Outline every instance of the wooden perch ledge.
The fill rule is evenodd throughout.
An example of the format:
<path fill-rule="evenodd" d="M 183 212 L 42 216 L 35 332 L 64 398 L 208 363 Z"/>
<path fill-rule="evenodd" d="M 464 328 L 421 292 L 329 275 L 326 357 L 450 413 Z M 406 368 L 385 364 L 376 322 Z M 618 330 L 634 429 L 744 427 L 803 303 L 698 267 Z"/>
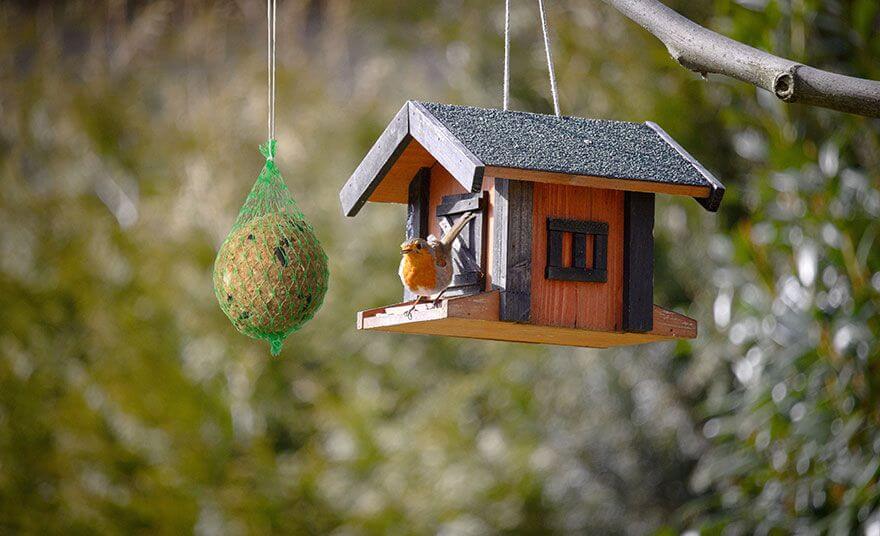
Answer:
<path fill-rule="evenodd" d="M 608 4 L 644 28 L 664 43 L 672 57 L 686 68 L 702 74 L 712 73 L 725 75 L 754 85 L 771 92 L 785 102 L 796 102 L 871 117 L 880 117 L 880 82 L 847 76 L 818 69 L 767 53 L 714 32 L 695 23 L 656 0 L 603 0 Z"/>
<path fill-rule="evenodd" d="M 445 299 L 436 307 L 431 303 L 420 304 L 409 316 L 404 314 L 410 307 L 409 302 L 362 311 L 357 314 L 357 329 L 508 341 L 602 348 L 697 337 L 697 324 L 695 320 L 655 305 L 653 309 L 653 329 L 646 333 L 599 331 L 566 327 L 538 325 L 499 321 L 499 293 L 495 291 L 467 296 Z"/>

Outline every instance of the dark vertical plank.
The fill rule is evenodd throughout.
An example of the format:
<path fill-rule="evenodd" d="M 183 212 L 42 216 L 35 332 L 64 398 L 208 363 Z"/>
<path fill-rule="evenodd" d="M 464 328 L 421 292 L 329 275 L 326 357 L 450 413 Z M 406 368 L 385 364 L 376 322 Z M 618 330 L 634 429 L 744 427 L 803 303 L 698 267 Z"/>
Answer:
<path fill-rule="evenodd" d="M 428 221 L 429 207 L 430 168 L 421 168 L 410 182 L 408 193 L 407 220 L 406 221 L 406 239 L 417 238 L 417 237 L 426 238 L 429 233 Z M 415 295 L 411 294 L 408 290 L 404 289 L 404 301 L 409 301 L 415 299 Z"/>
<path fill-rule="evenodd" d="M 653 234 L 655 197 L 653 193 L 626 192 L 624 200 L 624 271 L 623 300 L 623 330 L 631 332 L 646 332 L 653 329 L 653 281 L 654 241 Z"/>
<path fill-rule="evenodd" d="M 575 233 L 572 238 L 573 242 L 572 247 L 572 262 L 571 266 L 575 268 L 587 268 L 586 252 L 587 244 L 587 234 Z"/>
<path fill-rule="evenodd" d="M 563 267 L 562 248 L 563 250 L 563 231 L 549 230 L 548 228 L 547 249 L 547 265 L 550 267 Z"/>
<path fill-rule="evenodd" d="M 418 237 L 425 238 L 428 236 L 428 210 L 430 179 L 430 168 L 425 167 L 420 169 L 410 183 L 408 193 L 408 201 L 406 231 L 406 238 L 409 239 Z"/>
<path fill-rule="evenodd" d="M 600 270 L 607 270 L 608 234 L 596 234 L 593 239 L 593 269 Z"/>
<path fill-rule="evenodd" d="M 531 318 L 531 299 L 533 184 L 529 182 L 504 179 L 495 179 L 495 188 L 493 262 L 493 287 L 500 290 L 500 319 L 506 321 L 529 322 Z"/>

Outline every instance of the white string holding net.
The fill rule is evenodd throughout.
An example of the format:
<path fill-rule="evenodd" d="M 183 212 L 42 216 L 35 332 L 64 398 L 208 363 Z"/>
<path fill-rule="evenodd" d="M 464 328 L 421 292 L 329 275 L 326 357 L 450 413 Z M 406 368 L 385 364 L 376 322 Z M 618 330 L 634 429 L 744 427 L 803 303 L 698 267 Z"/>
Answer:
<path fill-rule="evenodd" d="M 268 41 L 267 45 L 268 89 L 268 134 L 269 140 L 275 140 L 275 105 L 276 55 L 276 28 L 277 0 L 267 0 L 267 21 Z"/>

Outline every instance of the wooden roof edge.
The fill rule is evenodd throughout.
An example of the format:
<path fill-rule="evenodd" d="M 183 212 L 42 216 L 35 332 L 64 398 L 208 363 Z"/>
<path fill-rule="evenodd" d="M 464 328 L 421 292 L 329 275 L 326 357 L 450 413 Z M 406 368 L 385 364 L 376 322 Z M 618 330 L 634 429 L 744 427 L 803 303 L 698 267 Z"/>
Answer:
<path fill-rule="evenodd" d="M 477 192 L 481 189 L 485 166 L 484 162 L 469 149 L 439 120 L 421 103 L 416 101 L 409 101 L 409 121 L 410 135 L 417 141 L 469 192 Z"/>
<path fill-rule="evenodd" d="M 407 145 L 411 137 L 409 133 L 409 117 L 410 101 L 404 104 L 384 130 L 342 188 L 339 195 L 343 213 L 349 217 L 355 216 L 360 210 L 372 193 L 385 177 Z"/>
<path fill-rule="evenodd" d="M 676 141 L 661 127 L 657 124 L 651 121 L 645 121 L 646 126 L 653 130 L 669 145 L 681 156 L 692 165 L 695 169 L 709 184 L 709 195 L 706 197 L 694 197 L 706 210 L 716 213 L 719 208 L 726 189 L 723 184 Z"/>
<path fill-rule="evenodd" d="M 692 197 L 699 199 L 711 196 L 711 188 L 707 185 L 692 185 L 662 182 L 645 179 L 632 179 L 570 174 L 570 173 L 495 166 L 486 166 L 485 171 L 487 176 L 533 182 L 558 184 L 605 189 L 678 195 Z"/>

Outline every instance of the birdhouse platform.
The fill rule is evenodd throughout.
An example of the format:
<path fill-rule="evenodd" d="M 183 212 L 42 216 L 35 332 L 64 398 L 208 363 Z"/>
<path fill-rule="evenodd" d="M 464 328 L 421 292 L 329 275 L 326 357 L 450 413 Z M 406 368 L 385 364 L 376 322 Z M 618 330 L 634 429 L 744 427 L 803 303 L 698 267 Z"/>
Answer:
<path fill-rule="evenodd" d="M 697 337 L 697 321 L 653 304 L 655 194 L 691 197 L 710 213 L 718 210 L 725 187 L 656 124 L 578 118 L 410 101 L 402 107 L 339 192 L 344 215 L 354 218 L 367 203 L 399 203 L 407 205 L 403 239 L 438 237 L 465 213 L 477 214 L 454 242 L 451 258 L 455 273 L 438 306 L 422 304 L 406 315 L 414 296 L 404 293 L 403 303 L 358 312 L 357 329 L 602 348 Z M 388 266 L 389 278 L 397 268 Z"/>
<path fill-rule="evenodd" d="M 506 322 L 500 319 L 500 293 L 496 291 L 442 300 L 436 307 L 433 303 L 419 304 L 410 314 L 406 314 L 412 304 L 408 302 L 362 311 L 357 314 L 357 329 L 415 334 L 448 336 L 468 338 L 598 348 L 605 348 L 681 339 L 695 338 L 697 334 L 697 321 L 656 305 L 652 307 L 653 327 L 649 332 L 635 333 L 596 330 Z"/>

